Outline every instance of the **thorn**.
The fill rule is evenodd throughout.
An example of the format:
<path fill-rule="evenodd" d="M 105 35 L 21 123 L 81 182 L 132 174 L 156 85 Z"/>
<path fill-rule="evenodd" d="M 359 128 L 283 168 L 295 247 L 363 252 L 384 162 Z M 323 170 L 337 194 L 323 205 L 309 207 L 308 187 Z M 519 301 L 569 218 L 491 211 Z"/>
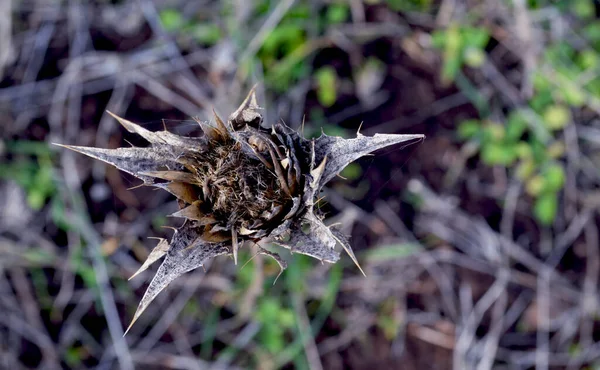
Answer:
<path fill-rule="evenodd" d="M 280 271 L 278 275 L 276 277 L 273 283 L 273 286 L 275 286 L 275 284 L 280 276 L 281 276 L 284 270 L 280 267 Z"/>
<path fill-rule="evenodd" d="M 236 245 L 233 245 L 233 252 L 234 264 L 237 265 L 237 261 L 238 249 L 239 248 L 236 243 Z"/>
<path fill-rule="evenodd" d="M 357 130 L 357 136 L 361 136 L 362 134 L 360 132 L 361 129 L 364 121 L 361 121 L 361 122 Z"/>
<path fill-rule="evenodd" d="M 134 318 L 126 330 L 123 335 L 124 338 L 132 327 L 136 320 L 135 316 Z"/>
<path fill-rule="evenodd" d="M 259 254 L 260 254 L 260 250 L 254 254 L 248 261 L 244 263 L 240 269 L 240 270 L 242 269 L 250 262 Z"/>
<path fill-rule="evenodd" d="M 344 180 L 346 180 L 348 179 L 344 177 L 339 174 L 336 174 L 336 176 Z"/>
<path fill-rule="evenodd" d="M 124 141 L 128 143 L 131 147 L 135 147 L 131 142 L 126 139 L 123 139 Z"/>
<path fill-rule="evenodd" d="M 164 225 L 160 227 L 162 228 L 171 229 L 175 231 L 176 232 L 178 232 L 178 229 L 177 228 L 170 226 Z"/>
<path fill-rule="evenodd" d="M 225 131 L 221 133 L 223 134 L 221 135 L 225 136 L 229 135 L 229 129 L 222 119 L 220 117 L 216 112 L 214 107 L 212 107 L 212 109 L 215 121 L 217 125 L 217 128 L 221 131 Z M 231 131 L 233 131 L 233 127 L 231 127 Z"/>
<path fill-rule="evenodd" d="M 326 196 L 325 195 L 320 197 L 316 200 L 315 204 L 316 203 L 318 203 L 323 200 Z"/>
<path fill-rule="evenodd" d="M 164 131 L 168 131 L 166 125 L 165 119 L 162 119 L 163 127 Z"/>
<path fill-rule="evenodd" d="M 237 233 L 233 227 L 232 228 L 232 248 L 233 252 L 234 264 L 237 265 L 239 244 L 238 243 Z"/>
<path fill-rule="evenodd" d="M 355 256 L 350 246 L 345 243 L 337 237 L 338 236 L 333 235 L 337 242 L 341 244 L 343 248 L 349 256 L 350 256 L 352 260 L 361 272 L 365 278 L 367 276 L 366 275 Z"/>
<path fill-rule="evenodd" d="M 146 185 L 147 184 L 143 183 L 126 189 L 127 190 L 132 190 L 142 187 Z"/>
<path fill-rule="evenodd" d="M 302 137 L 304 137 L 304 133 L 305 121 L 305 114 L 304 114 L 302 119 L 301 130 Z"/>

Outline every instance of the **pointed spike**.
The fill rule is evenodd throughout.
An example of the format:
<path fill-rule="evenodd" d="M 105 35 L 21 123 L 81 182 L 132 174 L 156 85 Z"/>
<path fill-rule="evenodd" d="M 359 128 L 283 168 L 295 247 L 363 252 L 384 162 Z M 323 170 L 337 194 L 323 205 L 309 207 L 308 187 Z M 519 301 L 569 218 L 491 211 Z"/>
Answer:
<path fill-rule="evenodd" d="M 361 121 L 357 130 L 357 136 L 362 136 L 362 134 L 360 132 L 361 129 L 364 122 L 365 121 Z"/>
<path fill-rule="evenodd" d="M 139 173 L 142 175 L 147 176 L 175 182 L 181 182 L 193 184 L 197 184 L 198 182 L 197 178 L 192 174 L 188 172 L 178 171 L 147 171 Z"/>
<path fill-rule="evenodd" d="M 136 185 L 128 188 L 125 190 L 129 190 L 128 191 L 143 187 L 143 186 L 147 186 L 149 184 L 143 183 L 138 185 Z"/>
<path fill-rule="evenodd" d="M 244 265 L 241 266 L 240 270 L 241 270 L 250 262 L 260 253 L 260 250 L 258 251 L 254 254 L 253 253 L 252 257 L 245 262 Z"/>
<path fill-rule="evenodd" d="M 217 128 L 221 133 L 224 138 L 230 138 L 230 134 L 228 128 L 223 121 L 216 112 L 214 108 L 213 107 L 213 112 L 215 120 L 217 124 Z"/>
<path fill-rule="evenodd" d="M 157 246 L 153 248 L 153 249 L 148 256 L 142 265 L 128 280 L 134 279 L 133 278 L 149 268 L 149 266 L 159 259 L 163 257 L 167 252 L 169 248 L 169 244 L 167 240 L 161 238 Z"/>
<path fill-rule="evenodd" d="M 199 125 L 201 129 L 205 135 L 205 137 L 212 141 L 219 141 L 222 137 L 218 129 L 214 127 L 207 122 L 201 120 L 197 118 L 194 118 Z"/>
<path fill-rule="evenodd" d="M 234 227 L 232 227 L 231 230 L 232 236 L 231 234 L 232 243 L 232 247 L 234 262 L 235 265 L 237 265 L 238 250 L 239 248 L 237 233 Z"/>
<path fill-rule="evenodd" d="M 420 134 L 410 135 L 384 134 L 377 134 L 373 136 L 366 136 L 360 135 L 353 139 L 345 139 L 338 137 L 328 136 L 323 134 L 319 138 L 315 139 L 315 160 L 320 161 L 327 155 L 329 158 L 317 187 L 317 191 L 326 183 L 338 174 L 342 169 L 355 160 L 372 152 L 392 145 L 403 143 L 412 143 L 423 140 L 425 136 Z"/>
<path fill-rule="evenodd" d="M 131 133 L 135 133 L 141 136 L 149 142 L 152 143 L 165 143 L 161 136 L 142 127 L 130 121 L 118 116 L 115 114 L 107 110 L 106 112 L 114 118 L 126 129 Z"/>
<path fill-rule="evenodd" d="M 276 253 L 267 250 L 259 246 L 258 245 L 259 251 L 260 253 L 269 256 L 275 260 L 278 264 L 280 268 L 280 270 L 273 283 L 274 286 L 276 282 L 283 272 L 287 267 L 287 263 Z"/>
<path fill-rule="evenodd" d="M 333 236 L 337 241 L 339 243 L 340 243 L 346 252 L 350 257 L 355 264 L 363 275 L 365 277 L 367 276 L 361 267 L 351 247 L 349 244 L 342 235 L 336 232 L 332 232 Z"/>
<path fill-rule="evenodd" d="M 228 121 L 234 130 L 238 130 L 242 128 L 246 125 L 250 125 L 254 127 L 260 126 L 262 119 L 262 115 L 258 111 L 259 108 L 256 96 L 256 84 L 250 91 L 239 107 L 229 116 Z"/>
<path fill-rule="evenodd" d="M 178 229 L 174 227 L 168 225 L 164 225 L 162 226 L 161 227 L 161 228 L 174 230 L 176 233 L 178 230 Z"/>
<path fill-rule="evenodd" d="M 226 246 L 222 244 L 205 243 L 199 239 L 198 229 L 191 226 L 183 226 L 173 237 L 170 246 L 165 258 L 151 282 L 141 300 L 127 331 L 128 331 L 159 293 L 163 290 L 174 280 L 185 273 L 201 266 L 209 259 L 223 254 L 227 254 L 228 250 Z"/>
<path fill-rule="evenodd" d="M 150 176 L 143 174 L 146 172 L 156 171 L 166 167 L 171 168 L 180 168 L 181 166 L 176 162 L 174 158 L 170 158 L 167 154 L 159 151 L 151 147 L 145 148 L 139 148 L 135 147 L 131 148 L 104 149 L 100 148 L 54 144 L 80 153 L 112 165 L 123 171 L 141 179 L 146 183 L 153 183 L 154 179 Z"/>
<path fill-rule="evenodd" d="M 317 189 L 318 187 L 319 182 L 322 176 L 326 166 L 327 159 L 327 155 L 325 155 L 319 166 L 309 171 L 313 179 L 311 182 L 311 186 L 313 189 Z"/>

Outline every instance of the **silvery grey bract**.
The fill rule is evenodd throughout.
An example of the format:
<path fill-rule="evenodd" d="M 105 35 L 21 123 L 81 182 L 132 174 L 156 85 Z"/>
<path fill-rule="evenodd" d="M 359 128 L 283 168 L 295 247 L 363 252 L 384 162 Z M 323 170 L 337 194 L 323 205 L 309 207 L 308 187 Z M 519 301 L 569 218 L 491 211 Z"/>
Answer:
<path fill-rule="evenodd" d="M 141 135 L 151 146 L 112 149 L 72 146 L 65 147 L 106 162 L 140 179 L 147 185 L 164 189 L 177 197 L 181 209 L 171 216 L 184 218 L 185 222 L 175 233 L 170 243 L 162 239 L 134 276 L 148 268 L 150 264 L 163 257 L 163 261 L 142 298 L 129 329 L 155 297 L 172 281 L 183 274 L 202 266 L 208 259 L 221 255 L 232 255 L 236 264 L 239 246 L 245 241 L 257 242 L 266 238 L 296 253 L 302 253 L 333 264 L 340 258 L 335 246 L 339 243 L 360 269 L 358 263 L 346 238 L 334 229 L 325 225 L 319 212 L 314 208 L 315 200 L 322 187 L 352 161 L 373 151 L 395 144 L 423 139 L 423 135 L 402 135 L 380 134 L 370 137 L 359 134 L 353 140 L 324 135 L 312 140 L 303 138 L 300 134 L 283 123 L 276 123 L 269 129 L 262 127 L 263 119 L 253 89 L 241 105 L 225 122 L 215 113 L 215 125 L 196 119 L 205 135 L 199 138 L 184 137 L 165 131 L 153 132 L 109 112 L 129 131 Z M 258 247 L 260 252 L 275 258 L 283 271 L 287 263 L 276 254 Z"/>

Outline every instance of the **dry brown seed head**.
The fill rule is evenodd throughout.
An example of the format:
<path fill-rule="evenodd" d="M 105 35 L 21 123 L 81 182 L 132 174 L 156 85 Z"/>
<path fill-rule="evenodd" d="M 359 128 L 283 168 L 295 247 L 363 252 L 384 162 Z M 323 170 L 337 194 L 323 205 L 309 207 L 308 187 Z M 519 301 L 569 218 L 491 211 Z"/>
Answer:
<path fill-rule="evenodd" d="M 237 251 L 245 240 L 258 241 L 266 238 L 296 253 L 306 254 L 327 262 L 336 262 L 340 257 L 334 246 L 339 243 L 357 265 L 357 260 L 345 237 L 335 230 L 325 226 L 320 215 L 314 209 L 315 199 L 324 185 L 352 161 L 373 151 L 394 144 L 421 141 L 424 135 L 378 135 L 367 137 L 359 134 L 355 139 L 345 139 L 323 135 L 317 139 L 307 140 L 283 123 L 274 124 L 270 129 L 261 128 L 262 118 L 253 89 L 238 109 L 224 122 L 215 114 L 216 126 L 197 120 L 205 135 L 200 138 L 181 137 L 165 131 L 151 132 L 131 122 L 113 115 L 128 131 L 139 134 L 151 143 L 151 147 L 108 149 L 69 146 L 65 147 L 111 164 L 143 180 L 144 184 L 165 189 L 178 198 L 181 209 L 171 216 L 186 218 L 186 222 L 175 233 L 168 246 L 162 241 L 152 252 L 147 261 L 136 274 L 146 269 L 150 263 L 161 257 L 166 256 L 142 299 L 132 322 L 136 320 L 160 291 L 176 278 L 186 272 L 202 266 L 207 260 L 223 254 L 233 254 L 237 263 Z M 282 269 L 287 265 L 278 255 L 260 248 L 261 253 L 274 257 Z"/>

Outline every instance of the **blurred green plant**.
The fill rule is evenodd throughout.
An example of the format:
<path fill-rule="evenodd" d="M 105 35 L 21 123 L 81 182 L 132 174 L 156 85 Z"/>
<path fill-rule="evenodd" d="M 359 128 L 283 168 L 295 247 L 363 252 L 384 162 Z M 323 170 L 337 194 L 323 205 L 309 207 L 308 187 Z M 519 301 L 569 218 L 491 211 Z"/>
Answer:
<path fill-rule="evenodd" d="M 433 1 L 431 0 L 387 0 L 383 1 L 377 0 L 369 0 L 368 3 L 386 3 L 392 10 L 402 12 L 417 12 L 428 13 L 431 9 Z"/>
<path fill-rule="evenodd" d="M 256 361 L 260 362 L 264 355 L 273 359 L 275 368 L 286 363 L 292 362 L 299 368 L 308 368 L 305 356 L 303 342 L 307 336 L 312 336 L 319 332 L 325 321 L 335 307 L 336 298 L 342 275 L 342 268 L 340 264 L 332 265 L 329 274 L 329 280 L 325 288 L 322 300 L 311 300 L 309 304 L 305 304 L 308 274 L 313 270 L 314 262 L 308 257 L 296 254 L 293 259 L 288 260 L 289 264 L 282 281 L 274 285 L 275 278 L 280 270 L 276 262 L 270 259 L 263 259 L 262 271 L 256 271 L 257 265 L 251 262 L 244 266 L 236 276 L 235 284 L 232 294 L 228 299 L 231 303 L 244 301 L 241 297 L 249 291 L 258 279 L 262 280 L 261 290 L 269 291 L 269 295 L 261 295 L 257 297 L 250 311 L 253 318 L 261 326 L 257 336 L 260 347 L 256 354 Z M 313 319 L 307 327 L 300 322 L 296 310 L 299 303 L 306 308 L 308 316 Z M 206 339 L 203 343 L 202 351 L 209 359 L 214 335 L 208 327 Z M 239 259 L 243 261 L 251 258 L 251 254 L 246 251 L 240 252 Z M 213 313 L 215 321 L 219 316 L 218 311 Z"/>
<path fill-rule="evenodd" d="M 9 179 L 14 181 L 26 191 L 28 205 L 34 210 L 38 211 L 46 204 L 47 200 L 53 196 L 56 192 L 56 187 L 54 181 L 54 175 L 51 152 L 46 143 L 27 141 L 13 141 L 6 143 L 6 152 L 13 156 L 13 160 L 8 163 L 0 163 L 0 178 Z"/>
<path fill-rule="evenodd" d="M 490 36 L 488 30 L 484 28 L 452 24 L 448 28 L 432 32 L 432 45 L 443 51 L 442 58 L 443 60 L 441 74 L 442 83 L 448 84 L 454 81 L 461 68 L 465 65 L 475 68 L 480 67 L 484 64 L 486 57 L 485 48 L 489 41 Z"/>
<path fill-rule="evenodd" d="M 524 106 L 509 109 L 504 123 L 485 118 L 487 111 L 480 109 L 481 119 L 466 120 L 459 125 L 458 138 L 476 143 L 482 162 L 490 166 L 504 166 L 516 175 L 525 185 L 526 192 L 533 200 L 532 213 L 541 225 L 549 225 L 553 223 L 558 209 L 559 197 L 565 182 L 565 169 L 562 163 L 565 147 L 562 131 L 573 123 L 574 116 L 578 116 L 587 109 L 596 110 L 600 107 L 600 76 L 597 72 L 600 67 L 600 22 L 594 19 L 595 9 L 593 2 L 588 0 L 579 0 L 572 2 L 559 2 L 555 4 L 559 10 L 579 18 L 575 32 L 580 32 L 588 46 L 582 47 L 564 40 L 551 41 L 546 45 L 539 62 L 531 76 L 533 92 Z M 463 27 L 452 26 L 445 30 L 434 32 L 433 45 L 443 50 L 444 63 L 442 75 L 448 82 L 461 75 L 462 61 L 471 66 L 475 66 L 486 58 L 485 54 L 467 57 L 465 46 L 473 44 L 483 54 L 488 38 L 486 29 L 475 32 L 470 28 L 468 41 Z M 530 8 L 535 9 L 550 5 L 549 1 L 529 1 Z M 462 87 L 468 86 L 463 75 Z"/>
<path fill-rule="evenodd" d="M 216 23 L 203 19 L 185 19 L 179 10 L 171 8 L 165 8 L 158 14 L 162 25 L 167 32 L 183 35 L 190 37 L 196 42 L 203 45 L 210 46 L 216 44 L 223 36 L 221 28 Z"/>

